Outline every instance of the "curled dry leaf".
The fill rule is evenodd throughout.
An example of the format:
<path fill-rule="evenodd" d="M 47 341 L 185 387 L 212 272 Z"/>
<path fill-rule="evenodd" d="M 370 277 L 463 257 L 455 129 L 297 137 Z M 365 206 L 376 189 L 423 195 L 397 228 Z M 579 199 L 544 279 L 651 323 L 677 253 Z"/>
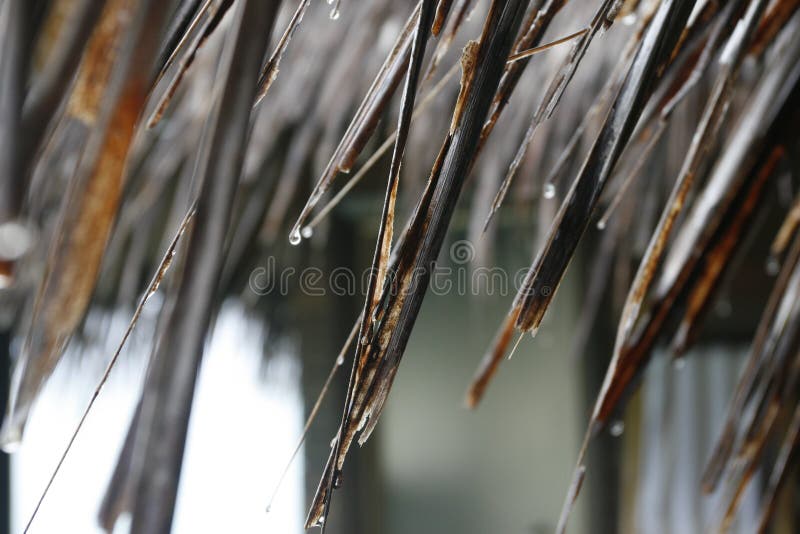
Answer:
<path fill-rule="evenodd" d="M 2 441 L 5 447 L 14 447 L 20 440 L 32 404 L 61 356 L 65 345 L 83 317 L 94 288 L 108 237 L 117 212 L 122 189 L 125 161 L 133 138 L 134 128 L 144 105 L 150 80 L 149 74 L 155 52 L 160 17 L 154 14 L 145 22 L 142 12 L 132 13 L 128 0 L 114 0 L 106 6 L 97 31 L 92 39 L 68 109 L 71 114 L 94 126 L 62 207 L 57 238 L 53 242 L 21 357 L 15 368 L 11 396 L 2 432 Z M 125 20 L 132 20 L 127 34 L 119 32 Z M 117 54 L 107 54 L 110 47 Z"/>

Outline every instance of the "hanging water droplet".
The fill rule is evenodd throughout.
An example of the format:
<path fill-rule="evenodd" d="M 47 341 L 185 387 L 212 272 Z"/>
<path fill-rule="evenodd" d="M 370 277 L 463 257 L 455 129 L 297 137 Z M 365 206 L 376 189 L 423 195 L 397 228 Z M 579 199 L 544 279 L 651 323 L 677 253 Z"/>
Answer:
<path fill-rule="evenodd" d="M 16 220 L 0 224 L 0 257 L 6 260 L 14 260 L 18 259 L 28 252 L 32 247 L 34 243 L 34 234 L 32 230 Z"/>
<path fill-rule="evenodd" d="M 766 271 L 768 275 L 773 276 L 777 275 L 780 269 L 780 262 L 776 257 L 772 256 L 767 260 L 766 267 Z"/>
<path fill-rule="evenodd" d="M 551 199 L 555 197 L 556 190 L 554 184 L 550 183 L 546 183 L 544 186 L 543 191 L 543 195 L 545 199 Z"/>
<path fill-rule="evenodd" d="M 635 23 L 637 19 L 637 15 L 635 13 L 631 13 L 627 15 L 625 15 L 622 19 L 622 23 L 627 26 L 631 26 Z"/>
<path fill-rule="evenodd" d="M 601 231 L 605 229 L 606 227 L 606 223 L 605 219 L 599 219 L 596 225 L 597 229 Z"/>
<path fill-rule="evenodd" d="M 340 355 L 337 359 L 336 361 L 336 365 L 339 366 L 343 365 L 344 363 L 344 356 Z"/>
<path fill-rule="evenodd" d="M 0 432 L 0 448 L 7 454 L 13 454 L 18 451 L 21 445 L 22 435 L 21 425 L 17 421 L 12 421 L 7 418 L 4 422 L 2 430 Z"/>
<path fill-rule="evenodd" d="M 686 362 L 684 357 L 679 357 L 674 360 L 673 364 L 673 368 L 678 371 L 682 370 L 685 366 Z"/>
<path fill-rule="evenodd" d="M 340 17 L 340 11 L 338 7 L 335 7 L 331 10 L 330 15 L 330 19 L 333 20 L 338 20 Z"/>
<path fill-rule="evenodd" d="M 342 472 L 339 470 L 337 470 L 334 475 L 333 482 L 333 487 L 337 489 L 341 487 L 342 485 Z"/>
<path fill-rule="evenodd" d="M 294 246 L 299 245 L 301 241 L 301 237 L 300 233 L 296 230 L 291 233 L 290 234 L 289 239 L 289 243 Z"/>
<path fill-rule="evenodd" d="M 621 436 L 624 432 L 625 426 L 623 421 L 619 420 L 613 423 L 610 428 L 610 433 L 613 437 L 617 437 Z"/>
<path fill-rule="evenodd" d="M 327 4 L 329 5 L 333 5 L 336 0 L 327 0 Z"/>
<path fill-rule="evenodd" d="M 313 233 L 313 228 L 309 226 L 306 226 L 302 228 L 301 233 L 302 237 L 306 239 L 308 239 L 312 237 Z"/>
<path fill-rule="evenodd" d="M 14 440 L 10 439 L 10 440 L 2 444 L 2 451 L 8 455 L 12 455 L 16 453 L 20 449 L 21 445 L 21 440 Z"/>
<path fill-rule="evenodd" d="M 731 302 L 726 298 L 718 300 L 715 306 L 715 311 L 718 316 L 723 317 L 727 317 L 731 315 L 732 311 L 732 306 Z"/>

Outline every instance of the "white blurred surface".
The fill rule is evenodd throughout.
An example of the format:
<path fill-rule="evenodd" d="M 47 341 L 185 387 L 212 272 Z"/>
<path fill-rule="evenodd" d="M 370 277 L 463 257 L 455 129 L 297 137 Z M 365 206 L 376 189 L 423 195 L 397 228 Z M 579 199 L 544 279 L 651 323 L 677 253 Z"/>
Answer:
<path fill-rule="evenodd" d="M 263 339 L 261 325 L 233 304 L 224 305 L 208 347 L 195 398 L 173 529 L 174 533 L 232 532 L 243 533 L 267 532 L 302 533 L 303 505 L 302 498 L 303 454 L 299 454 L 269 514 L 265 512 L 266 503 L 303 427 L 299 369 L 295 358 L 285 352 L 272 359 L 263 374 L 260 370 Z M 123 354 L 95 405 L 30 529 L 31 534 L 59 532 L 100 533 L 95 516 L 120 449 L 141 385 L 151 335 L 145 316 L 130 345 L 133 354 Z M 35 408 L 22 447 L 12 460 L 12 532 L 21 532 L 124 329 L 130 314 L 118 313 L 111 318 L 106 346 L 84 348 L 84 358 L 61 363 Z M 123 517 L 115 531 L 126 532 L 129 521 Z M 157 304 L 149 306 L 151 323 Z"/>

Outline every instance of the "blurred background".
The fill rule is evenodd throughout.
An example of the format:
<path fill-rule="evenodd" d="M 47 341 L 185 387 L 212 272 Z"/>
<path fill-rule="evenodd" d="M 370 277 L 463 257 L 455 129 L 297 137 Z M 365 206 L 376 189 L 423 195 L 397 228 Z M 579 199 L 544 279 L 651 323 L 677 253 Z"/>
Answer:
<path fill-rule="evenodd" d="M 429 294 L 380 425 L 369 443 L 354 450 L 332 510 L 328 532 L 383 532 L 540 533 L 553 532 L 591 406 L 606 366 L 612 329 L 599 329 L 583 353 L 575 353 L 583 275 L 577 271 L 567 280 L 554 310 L 536 338 L 524 337 L 512 360 L 503 364 L 483 403 L 473 412 L 464 407 L 463 393 L 513 294 Z M 292 326 L 273 339 L 263 318 L 234 300 L 225 301 L 211 335 L 194 404 L 173 531 L 299 532 L 341 414 L 347 376 L 339 372 L 300 453 L 288 472 L 268 514 L 265 509 L 360 304 L 360 298 L 334 295 L 310 296 L 298 291 L 285 305 Z M 619 421 L 599 439 L 591 455 L 586 486 L 570 525 L 570 532 L 701 532 L 721 513 L 718 503 L 700 492 L 701 468 L 711 451 L 747 348 L 745 342 L 726 342 L 712 335 L 676 367 L 664 353 L 656 355 L 638 392 Z M 53 486 L 31 532 L 52 532 L 68 524 L 82 532 L 100 532 L 95 517 L 136 403 L 160 302 L 151 300 L 130 344 Z M 101 313 L 86 320 L 86 338 L 72 352 L 46 388 L 26 432 L 26 445 L 11 461 L 11 533 L 21 531 L 127 322 L 126 313 Z M 752 532 L 757 517 L 759 475 L 743 501 L 735 532 Z M 792 493 L 787 491 L 774 532 L 793 532 L 796 516 Z M 513 251 L 521 242 L 509 244 L 500 267 L 512 274 L 527 265 L 524 255 Z M 367 260 L 371 250 L 331 243 L 334 250 L 354 250 L 345 265 Z M 472 281 L 473 268 L 445 256 L 441 265 L 466 271 Z M 359 233 L 357 220 L 341 222 L 350 237 Z M 724 323 L 733 310 L 717 310 L 714 322 Z M 338 258 L 330 267 L 317 263 L 325 273 L 342 264 Z M 123 518 L 114 531 L 125 532 L 128 525 Z"/>

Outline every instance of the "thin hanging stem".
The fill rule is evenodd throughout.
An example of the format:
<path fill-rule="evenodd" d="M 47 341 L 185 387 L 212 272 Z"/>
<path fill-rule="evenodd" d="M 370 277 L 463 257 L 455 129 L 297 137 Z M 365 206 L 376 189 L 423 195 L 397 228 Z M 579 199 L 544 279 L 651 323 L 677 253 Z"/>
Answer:
<path fill-rule="evenodd" d="M 44 489 L 41 494 L 24 530 L 27 533 L 64 462 L 108 378 L 133 330 L 139 319 L 143 309 L 148 300 L 157 290 L 170 266 L 180 240 L 195 214 L 196 205 L 193 203 L 184 217 L 178 230 L 161 261 L 155 274 L 140 300 L 117 348 L 99 381 L 61 456 Z"/>
<path fill-rule="evenodd" d="M 328 375 L 307 419 L 302 433 L 295 447 L 278 480 L 269 500 L 266 511 L 270 512 L 275 499 L 289 470 L 301 448 L 314 421 L 331 384 L 338 370 L 344 363 L 345 355 L 349 350 L 358 331 L 359 321 L 357 321 L 351 331 L 344 345 L 340 351 Z"/>
<path fill-rule="evenodd" d="M 316 227 L 341 201 L 349 192 L 393 145 L 396 135 L 396 131 L 387 138 L 375 152 L 356 173 L 316 215 L 305 227 L 312 229 Z M 416 107 L 412 116 L 412 123 L 419 115 L 442 90 L 446 85 L 455 75 L 459 70 L 459 64 L 457 61 L 430 91 L 429 91 Z"/>
<path fill-rule="evenodd" d="M 584 28 L 576 32 L 546 44 L 518 52 L 509 56 L 507 63 L 510 63 L 518 61 L 555 47 L 560 44 L 573 40 L 586 34 L 589 30 L 588 28 Z"/>

